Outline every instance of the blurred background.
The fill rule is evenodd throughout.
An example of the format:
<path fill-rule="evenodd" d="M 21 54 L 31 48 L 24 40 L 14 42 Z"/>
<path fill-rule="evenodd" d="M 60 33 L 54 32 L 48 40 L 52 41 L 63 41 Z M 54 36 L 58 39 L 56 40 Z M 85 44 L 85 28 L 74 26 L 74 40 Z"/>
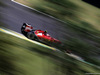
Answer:
<path fill-rule="evenodd" d="M 88 73 L 100 73 L 100 69 L 96 68 L 96 67 L 79 61 L 74 59 L 75 58 L 70 57 L 63 52 L 67 49 L 68 49 L 72 51 L 72 53 L 77 55 L 83 58 L 85 61 L 98 66 L 99 68 L 100 64 L 100 20 L 100 9 L 81 0 L 13 0 L 15 1 L 7 0 L 0 0 L 0 29 L 1 27 L 5 28 L 21 33 L 20 29 L 23 23 L 25 22 L 31 24 L 34 28 L 43 30 L 47 30 L 50 35 L 55 38 L 59 39 L 65 45 L 62 47 L 57 45 L 54 46 L 59 49 L 64 53 L 57 52 L 29 42 L 25 40 L 21 39 L 18 38 L 11 35 L 0 32 L 0 74 L 3 75 L 85 75 Z M 32 10 L 16 3 L 14 1 L 21 3 L 28 6 L 32 8 L 34 8 L 34 10 Z M 46 15 L 44 14 L 49 14 L 47 15 Z M 50 15 L 52 16 L 48 16 L 48 15 Z"/>

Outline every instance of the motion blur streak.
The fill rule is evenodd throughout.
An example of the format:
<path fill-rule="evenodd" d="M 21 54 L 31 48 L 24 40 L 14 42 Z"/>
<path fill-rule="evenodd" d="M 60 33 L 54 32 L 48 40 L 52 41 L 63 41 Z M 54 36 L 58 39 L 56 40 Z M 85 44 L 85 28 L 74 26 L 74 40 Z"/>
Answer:
<path fill-rule="evenodd" d="M 0 61 L 1 59 L 0 64 L 0 74 L 3 75 L 84 75 L 86 73 L 99 73 L 99 69 L 95 67 L 84 63 L 76 60 L 66 55 L 66 54 L 51 50 L 48 48 L 43 47 L 32 42 L 24 40 L 25 39 L 15 38 L 20 35 L 16 35 L 18 36 L 14 37 L 14 32 L 13 35 L 11 30 L 11 32 L 3 29 L 0 29 L 1 30 L 0 35 L 1 35 L 0 38 Z"/>
<path fill-rule="evenodd" d="M 8 29 L 14 30 L 12 31 L 11 31 L 5 29 L 1 29 L 0 34 L 0 75 L 83 75 L 95 73 L 93 74 L 99 74 L 100 72 L 100 21 L 100 9 L 97 8 L 90 5 L 86 3 L 81 0 L 15 0 L 15 1 L 30 7 L 35 8 L 35 9 L 53 16 L 62 20 L 68 23 L 68 24 L 63 23 L 52 18 L 32 10 L 15 3 L 10 0 L 0 0 L 0 27 L 4 26 Z M 64 44 L 61 48 L 61 46 L 57 46 L 52 44 L 54 48 L 47 46 L 38 42 L 29 40 L 19 33 L 21 33 L 21 27 L 24 22 L 33 25 L 31 26 L 37 29 L 46 30 L 47 30 L 50 35 L 55 38 L 61 41 Z M 66 49 L 72 52 L 73 54 L 68 55 L 64 53 Z M 79 58 L 82 57 L 83 59 Z"/>
<path fill-rule="evenodd" d="M 6 33 L 10 34 L 19 38 L 24 39 L 31 42 L 42 46 L 53 50 L 57 50 L 55 48 L 47 46 L 47 45 L 41 43 L 28 39 L 19 33 L 9 30 L 7 30 L 0 28 L 0 31 L 2 31 Z"/>

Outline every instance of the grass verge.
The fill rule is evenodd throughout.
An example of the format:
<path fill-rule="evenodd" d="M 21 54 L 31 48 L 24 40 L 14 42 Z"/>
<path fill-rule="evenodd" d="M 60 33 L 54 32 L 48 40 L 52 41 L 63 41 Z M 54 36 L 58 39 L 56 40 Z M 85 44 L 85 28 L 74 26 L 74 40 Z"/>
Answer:
<path fill-rule="evenodd" d="M 85 75 L 85 73 L 99 73 L 100 69 L 97 68 L 84 63 L 76 60 L 64 54 L 57 52 L 54 51 L 32 43 L 23 39 L 18 38 L 14 36 L 0 32 L 0 61 L 1 59 L 0 64 L 0 74 L 3 75 L 52 75 L 50 74 L 55 75 L 67 75 L 65 74 L 72 75 Z"/>

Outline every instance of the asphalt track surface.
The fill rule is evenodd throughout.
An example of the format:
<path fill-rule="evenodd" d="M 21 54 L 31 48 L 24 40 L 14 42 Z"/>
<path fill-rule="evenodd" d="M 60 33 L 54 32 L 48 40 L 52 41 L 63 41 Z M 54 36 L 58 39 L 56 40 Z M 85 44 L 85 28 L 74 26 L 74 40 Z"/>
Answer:
<path fill-rule="evenodd" d="M 42 14 L 38 12 L 32 10 L 20 5 L 15 3 L 10 0 L 0 0 L 0 2 L 1 2 L 5 5 L 7 6 L 1 6 L 0 9 L 0 14 L 3 18 L 4 19 L 0 20 L 1 21 L 4 23 L 5 23 L 5 26 L 7 23 L 7 28 L 8 28 L 15 31 L 19 33 L 21 33 L 20 29 L 23 23 L 25 22 L 30 24 L 36 29 L 47 30 L 48 32 L 51 36 L 60 40 L 61 38 L 62 40 L 64 36 L 65 38 L 65 34 L 66 30 L 64 26 L 64 23 L 61 22 L 56 20 L 57 19 L 54 19 L 48 16 Z M 66 31 L 70 33 L 70 31 L 68 30 Z"/>
<path fill-rule="evenodd" d="M 69 29 L 66 30 L 65 26 L 64 28 L 64 23 L 61 22 L 56 20 L 57 19 L 54 19 L 48 16 L 42 14 L 35 11 L 31 11 L 33 10 L 27 8 L 15 3 L 10 0 L 0 0 L 0 2 L 4 4 L 6 6 L 0 6 L 0 17 L 2 17 L 0 20 L 0 22 L 6 23 L 5 24 L 7 28 L 19 33 L 21 33 L 20 29 L 23 23 L 26 22 L 32 25 L 35 29 L 48 30 L 48 32 L 51 36 L 56 38 L 60 40 L 60 39 L 64 38 L 63 39 L 65 38 L 66 40 L 66 35 L 69 36 L 68 34 L 70 34 L 71 37 L 73 34 L 72 35 Z M 87 63 L 89 62 L 81 61 L 86 63 L 92 65 L 94 64 Z M 70 55 L 71 57 L 75 57 L 76 55 L 74 56 Z M 98 66 L 93 65 L 96 67 Z M 79 59 L 78 59 L 78 60 L 82 61 Z"/>
<path fill-rule="evenodd" d="M 17 4 L 10 0 L 1 0 L 0 2 L 1 2 L 6 6 L 0 7 L 1 12 L 0 10 L 0 16 L 1 14 L 3 19 L 1 20 L 0 21 L 4 22 L 6 24 L 4 25 L 8 25 L 6 27 L 16 32 L 21 33 L 20 29 L 24 21 L 25 22 L 26 22 L 30 24 L 36 29 L 47 30 L 50 35 L 55 38 L 60 39 L 64 38 L 66 30 L 64 27 L 64 23 L 61 22 L 56 20 L 56 19 L 50 17 L 40 13 L 27 8 L 18 4 Z M 68 33 L 68 30 L 67 31 Z"/>

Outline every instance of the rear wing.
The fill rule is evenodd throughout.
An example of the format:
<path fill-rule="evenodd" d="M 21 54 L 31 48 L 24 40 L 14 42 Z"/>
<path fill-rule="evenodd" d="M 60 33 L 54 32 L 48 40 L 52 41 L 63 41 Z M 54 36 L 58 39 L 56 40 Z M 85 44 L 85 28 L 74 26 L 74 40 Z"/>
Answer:
<path fill-rule="evenodd" d="M 22 29 L 23 27 L 25 32 L 29 32 L 33 30 L 33 27 L 32 26 L 27 24 L 28 23 L 23 23 Z"/>

